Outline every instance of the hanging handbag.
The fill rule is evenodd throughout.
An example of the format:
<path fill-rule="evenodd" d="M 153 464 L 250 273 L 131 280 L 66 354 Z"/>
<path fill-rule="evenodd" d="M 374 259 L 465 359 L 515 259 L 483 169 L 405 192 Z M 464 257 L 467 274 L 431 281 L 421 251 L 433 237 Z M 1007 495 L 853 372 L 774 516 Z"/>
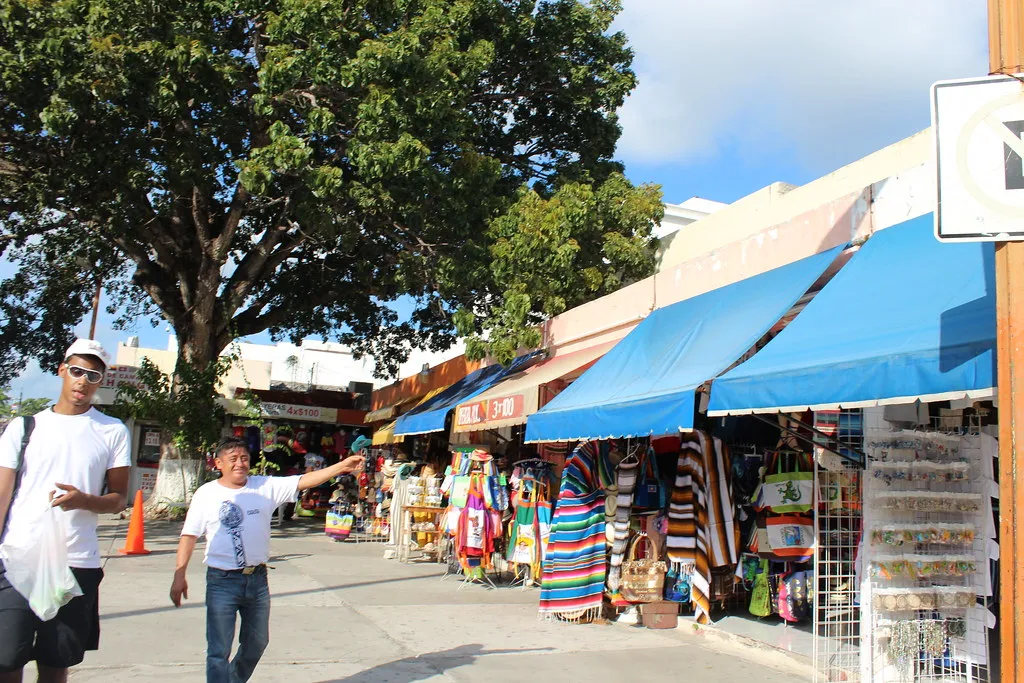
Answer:
<path fill-rule="evenodd" d="M 667 573 L 665 580 L 665 600 L 680 603 L 687 603 L 691 602 L 691 590 L 692 564 L 682 568 L 678 563 L 673 563 Z"/>
<path fill-rule="evenodd" d="M 657 461 L 657 456 L 653 449 L 649 447 L 641 467 L 642 476 L 635 489 L 633 495 L 632 512 L 646 512 L 659 511 L 665 508 L 666 502 L 665 488 L 661 481 Z"/>
<path fill-rule="evenodd" d="M 812 582 L 813 572 L 803 571 L 794 571 L 784 576 L 781 581 L 785 588 L 785 598 L 781 589 L 779 597 L 779 613 L 782 618 L 792 623 L 800 622 L 808 618 L 811 613 L 811 602 L 810 587 Z"/>
<path fill-rule="evenodd" d="M 637 534 L 630 543 L 626 558 L 622 565 L 621 572 L 621 593 L 624 599 L 632 603 L 648 603 L 662 600 L 664 592 L 664 583 L 667 570 L 666 563 L 659 558 L 658 550 L 645 534 Z M 646 541 L 650 556 L 643 559 L 637 559 L 637 544 L 642 539 Z"/>
<path fill-rule="evenodd" d="M 770 615 L 772 611 L 771 602 L 771 593 L 769 585 L 768 566 L 768 560 L 761 560 L 759 569 L 761 570 L 755 575 L 749 608 L 749 612 L 753 615 L 759 617 L 766 617 Z"/>
<path fill-rule="evenodd" d="M 812 509 L 814 497 L 814 481 L 813 466 L 808 463 L 806 454 L 796 454 L 797 463 L 784 469 L 782 454 L 776 453 L 768 469 L 776 472 L 766 476 L 760 492 L 760 506 L 775 514 L 798 513 L 806 513 Z"/>

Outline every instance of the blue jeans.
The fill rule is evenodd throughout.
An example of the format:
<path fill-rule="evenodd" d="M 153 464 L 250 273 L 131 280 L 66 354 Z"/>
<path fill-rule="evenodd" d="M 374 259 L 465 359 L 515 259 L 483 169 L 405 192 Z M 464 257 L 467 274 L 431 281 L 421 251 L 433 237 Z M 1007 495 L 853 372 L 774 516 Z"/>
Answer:
<path fill-rule="evenodd" d="M 206 666 L 208 683 L 245 683 L 251 676 L 269 642 L 270 595 L 265 567 L 259 568 L 255 573 L 248 575 L 208 567 L 206 589 L 207 621 L 207 661 Z M 229 661 L 234 636 L 236 613 L 241 616 L 238 650 L 234 658 Z"/>

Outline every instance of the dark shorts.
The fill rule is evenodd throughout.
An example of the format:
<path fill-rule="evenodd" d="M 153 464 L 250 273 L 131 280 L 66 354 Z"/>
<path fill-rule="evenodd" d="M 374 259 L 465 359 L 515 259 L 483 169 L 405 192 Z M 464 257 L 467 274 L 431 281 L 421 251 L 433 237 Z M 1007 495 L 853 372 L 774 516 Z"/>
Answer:
<path fill-rule="evenodd" d="M 31 610 L 26 599 L 13 588 L 7 580 L 0 562 L 0 673 L 18 670 L 31 661 L 53 668 L 68 668 L 82 662 L 86 651 L 98 649 L 100 628 L 99 621 L 98 588 L 103 576 L 103 569 L 72 569 L 84 595 L 72 599 L 51 621 L 43 622 Z"/>

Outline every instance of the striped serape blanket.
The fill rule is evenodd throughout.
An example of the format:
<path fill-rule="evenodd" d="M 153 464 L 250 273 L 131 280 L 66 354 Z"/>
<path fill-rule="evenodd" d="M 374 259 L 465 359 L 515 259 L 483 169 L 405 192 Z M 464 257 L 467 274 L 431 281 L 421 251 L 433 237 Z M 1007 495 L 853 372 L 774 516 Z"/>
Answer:
<path fill-rule="evenodd" d="M 604 451 L 593 441 L 579 446 L 568 459 L 564 469 L 549 542 L 544 559 L 539 611 L 542 618 L 584 623 L 600 616 L 606 573 L 607 556 L 603 473 L 611 470 L 601 460 Z"/>

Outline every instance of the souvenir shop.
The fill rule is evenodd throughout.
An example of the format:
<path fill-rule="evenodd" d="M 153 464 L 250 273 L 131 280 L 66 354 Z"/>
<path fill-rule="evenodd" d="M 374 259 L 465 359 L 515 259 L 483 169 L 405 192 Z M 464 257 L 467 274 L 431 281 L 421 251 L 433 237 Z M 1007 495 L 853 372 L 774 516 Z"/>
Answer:
<path fill-rule="evenodd" d="M 369 439 L 360 432 L 368 431 L 349 424 L 338 424 L 339 409 L 262 401 L 263 416 L 259 425 L 253 425 L 251 418 L 236 415 L 228 418 L 232 435 L 246 440 L 253 455 L 254 466 L 273 474 L 282 475 L 298 474 L 331 465 L 346 457 Z M 283 517 L 325 517 L 330 507 L 330 499 L 336 487 L 330 483 L 304 493 L 297 504 L 286 506 Z M 368 458 L 366 471 L 369 477 L 373 476 L 375 465 Z"/>
<path fill-rule="evenodd" d="M 998 618 L 996 587 L 998 488 L 994 479 L 998 410 L 994 404 L 995 324 L 991 245 L 937 243 L 927 216 L 877 233 L 858 250 L 833 250 L 655 311 L 556 399 L 527 419 L 526 442 L 569 444 L 541 568 L 540 614 L 569 623 L 635 613 L 647 626 L 672 626 L 681 612 L 706 625 L 745 612 L 748 622 L 802 624 L 813 634 L 810 645 L 817 681 L 998 680 L 991 636 Z"/>

